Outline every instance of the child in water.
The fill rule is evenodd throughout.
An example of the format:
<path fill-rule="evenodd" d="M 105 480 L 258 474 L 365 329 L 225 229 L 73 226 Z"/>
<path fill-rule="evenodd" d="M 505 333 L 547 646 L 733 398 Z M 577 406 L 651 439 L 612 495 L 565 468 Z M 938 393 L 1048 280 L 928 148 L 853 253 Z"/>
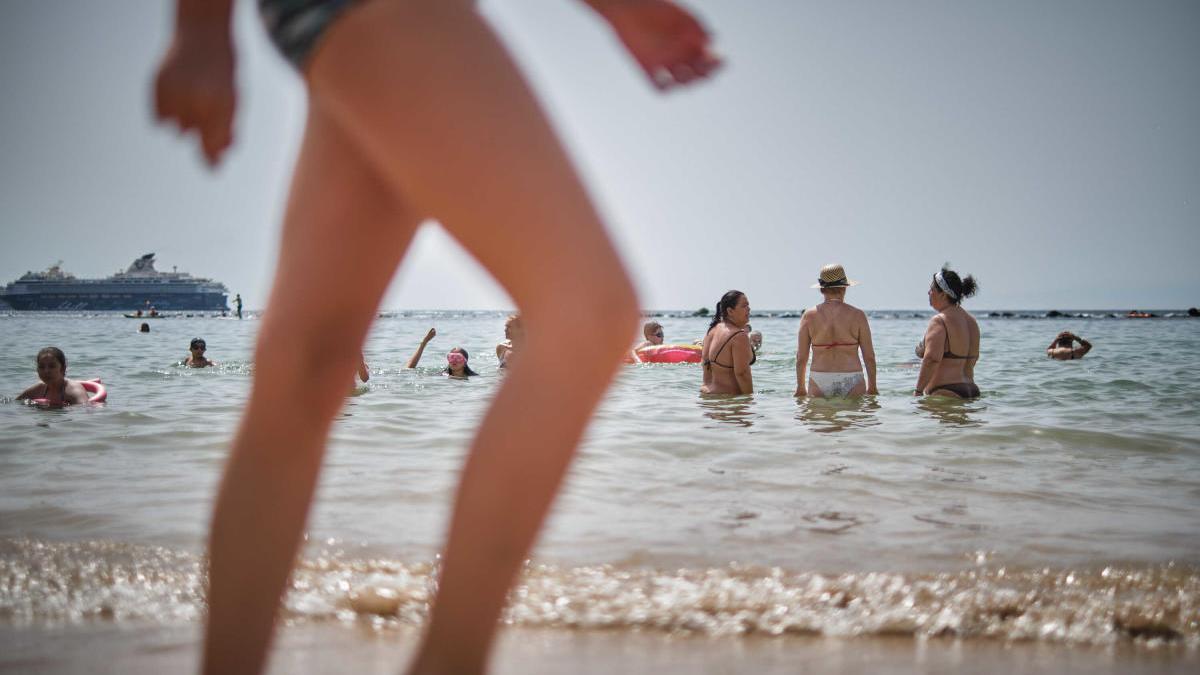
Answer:
<path fill-rule="evenodd" d="M 191 340 L 189 348 L 189 353 L 182 364 L 188 367 L 200 368 L 212 366 L 217 366 L 216 362 L 210 360 L 205 357 L 206 343 L 204 339 L 198 337 Z"/>
<path fill-rule="evenodd" d="M 65 354 L 57 347 L 49 346 L 40 350 L 36 356 L 37 372 L 41 382 L 28 388 L 18 396 L 17 400 L 45 399 L 47 405 L 58 406 L 69 404 L 83 404 L 88 402 L 88 393 L 79 382 L 66 379 L 67 365 Z"/>

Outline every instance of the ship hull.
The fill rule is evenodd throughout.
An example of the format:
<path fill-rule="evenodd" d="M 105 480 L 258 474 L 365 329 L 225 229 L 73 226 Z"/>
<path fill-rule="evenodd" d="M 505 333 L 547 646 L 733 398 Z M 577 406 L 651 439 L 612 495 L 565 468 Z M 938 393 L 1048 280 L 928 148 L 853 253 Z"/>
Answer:
<path fill-rule="evenodd" d="M 140 291 L 136 293 L 43 293 L 4 294 L 0 299 L 16 311 L 44 311 L 117 310 L 128 311 L 145 308 L 147 303 L 159 311 L 199 310 L 204 311 L 227 311 L 227 296 L 222 293 L 148 293 Z"/>

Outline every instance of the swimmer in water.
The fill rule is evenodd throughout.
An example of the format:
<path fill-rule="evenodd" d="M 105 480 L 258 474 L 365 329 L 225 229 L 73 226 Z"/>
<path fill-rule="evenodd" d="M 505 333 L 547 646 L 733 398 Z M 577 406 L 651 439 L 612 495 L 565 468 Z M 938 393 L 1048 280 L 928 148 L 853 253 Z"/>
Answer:
<path fill-rule="evenodd" d="M 664 342 L 664 333 L 662 325 L 656 321 L 650 321 L 643 324 L 643 340 L 633 347 L 633 351 L 650 346 L 662 345 Z"/>
<path fill-rule="evenodd" d="M 521 346 L 524 341 L 525 335 L 522 321 L 520 315 L 514 314 L 507 317 L 505 324 L 505 341 L 496 346 L 496 356 L 499 362 L 499 368 L 506 368 L 516 354 L 520 353 Z"/>
<path fill-rule="evenodd" d="M 216 362 L 210 360 L 205 357 L 206 343 L 204 339 L 198 337 L 191 340 L 189 348 L 189 354 L 181 364 L 188 367 L 199 368 L 217 366 Z"/>
<path fill-rule="evenodd" d="M 1057 360 L 1073 360 L 1082 358 L 1093 349 L 1091 343 L 1069 331 L 1060 332 L 1046 350 L 1046 355 L 1050 358 Z M 1079 342 L 1079 346 L 1074 346 L 1075 342 Z"/>
<path fill-rule="evenodd" d="M 203 673 L 255 673 L 263 670 L 290 572 L 299 553 L 332 422 L 344 400 L 344 384 L 394 273 L 421 223 L 434 219 L 471 252 L 510 294 L 522 315 L 524 346 L 514 334 L 502 358 L 509 373 L 494 399 L 464 462 L 430 613 L 410 673 L 484 673 L 509 588 L 523 568 L 592 413 L 618 370 L 639 314 L 637 297 L 595 206 L 532 88 L 476 3 L 456 0 L 418 1 L 258 0 L 268 33 L 307 88 L 306 125 L 291 184 L 274 283 L 258 333 L 253 387 L 220 484 L 209 540 Z M 231 0 L 177 0 L 173 36 L 157 71 L 154 99 L 158 118 L 199 139 L 205 159 L 214 167 L 232 144 L 237 97 Z M 657 89 L 701 81 L 719 66 L 708 33 L 688 11 L 669 0 L 586 0 Z M 579 335 L 587 335 L 589 359 L 577 359 Z"/>
<path fill-rule="evenodd" d="M 702 343 L 702 393 L 721 394 L 749 394 L 753 392 L 751 367 L 757 359 L 745 330 L 749 320 L 750 306 L 747 297 L 741 291 L 731 290 L 724 294 L 716 306 L 716 312 Z"/>
<path fill-rule="evenodd" d="M 148 323 L 142 322 L 139 328 L 139 333 L 150 333 L 150 327 Z"/>
<path fill-rule="evenodd" d="M 863 311 L 845 302 L 846 290 L 857 283 L 848 279 L 843 267 L 839 264 L 828 264 L 820 270 L 817 283 L 812 288 L 819 288 L 824 299 L 822 303 L 804 312 L 800 321 L 796 359 L 797 397 L 812 396 L 827 398 L 847 398 L 878 394 L 876 378 L 876 361 L 868 318 Z M 806 373 L 811 350 L 812 370 Z"/>
<path fill-rule="evenodd" d="M 451 377 L 462 378 L 479 375 L 469 367 L 469 353 L 463 347 L 454 347 L 447 355 L 447 366 L 443 373 Z M 432 338 L 436 336 L 436 330 L 431 328 L 410 359 L 406 367 L 411 369 L 417 367 L 422 356 L 425 347 Z"/>
<path fill-rule="evenodd" d="M 756 355 L 761 350 L 763 337 L 761 331 L 755 330 L 749 330 L 748 335 L 752 349 Z"/>
<path fill-rule="evenodd" d="M 47 405 L 57 407 L 69 404 L 86 404 L 88 400 L 88 393 L 79 382 L 66 379 L 67 361 L 65 355 L 58 347 L 44 347 L 37 353 L 35 361 L 40 382 L 28 388 L 17 396 L 17 400 L 45 399 Z"/>

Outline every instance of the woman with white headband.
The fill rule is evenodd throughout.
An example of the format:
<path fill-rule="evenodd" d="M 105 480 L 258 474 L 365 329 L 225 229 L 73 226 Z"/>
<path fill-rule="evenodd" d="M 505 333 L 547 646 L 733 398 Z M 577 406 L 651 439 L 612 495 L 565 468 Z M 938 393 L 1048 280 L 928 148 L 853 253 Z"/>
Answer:
<path fill-rule="evenodd" d="M 980 331 L 976 319 L 961 307 L 962 300 L 975 294 L 977 290 L 976 280 L 970 274 L 963 279 L 946 265 L 934 276 L 928 292 L 929 304 L 939 313 L 930 320 L 924 337 L 917 347 L 917 355 L 922 361 L 914 395 L 936 395 L 968 399 L 978 397 L 981 391 L 974 382 L 973 373 L 979 354 Z"/>

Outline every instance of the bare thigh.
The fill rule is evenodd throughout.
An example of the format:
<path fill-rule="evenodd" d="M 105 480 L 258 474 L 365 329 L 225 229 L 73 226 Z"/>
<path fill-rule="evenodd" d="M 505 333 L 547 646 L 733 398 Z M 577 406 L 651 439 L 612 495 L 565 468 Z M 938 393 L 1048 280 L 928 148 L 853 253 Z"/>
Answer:
<path fill-rule="evenodd" d="M 323 106 L 314 101 L 310 106 L 303 144 L 293 176 L 274 283 L 260 336 L 258 363 L 270 363 L 276 355 L 286 359 L 303 358 L 318 368 L 327 361 L 357 361 L 358 351 L 381 298 L 421 221 L 378 174 Z M 357 363 L 347 370 L 347 379 Z"/>
<path fill-rule="evenodd" d="M 537 314 L 553 306 L 556 312 L 572 312 L 562 298 L 632 300 L 633 294 L 617 255 L 580 181 L 535 98 L 500 43 L 467 2 L 415 3 L 402 0 L 373 0 L 350 12 L 333 27 L 310 72 L 315 97 L 324 100 L 378 171 L 415 207 L 437 219 L 455 237 L 499 280 L 525 311 Z M 441 35 L 453 35 L 459 48 L 445 50 Z"/>

